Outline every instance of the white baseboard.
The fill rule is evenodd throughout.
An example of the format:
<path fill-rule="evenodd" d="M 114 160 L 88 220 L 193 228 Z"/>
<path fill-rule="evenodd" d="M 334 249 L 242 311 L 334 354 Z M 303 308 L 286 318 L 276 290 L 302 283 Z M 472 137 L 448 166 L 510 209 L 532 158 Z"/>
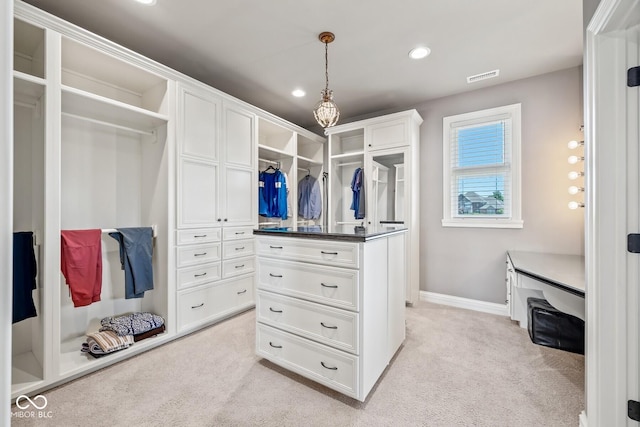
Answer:
<path fill-rule="evenodd" d="M 425 291 L 420 291 L 420 300 L 440 304 L 477 311 L 504 316 L 509 316 L 506 304 L 499 304 L 453 296 Z"/>
<path fill-rule="evenodd" d="M 587 416 L 585 412 L 586 411 L 582 411 L 579 417 L 579 427 L 586 427 L 588 426 L 587 421 Z"/>

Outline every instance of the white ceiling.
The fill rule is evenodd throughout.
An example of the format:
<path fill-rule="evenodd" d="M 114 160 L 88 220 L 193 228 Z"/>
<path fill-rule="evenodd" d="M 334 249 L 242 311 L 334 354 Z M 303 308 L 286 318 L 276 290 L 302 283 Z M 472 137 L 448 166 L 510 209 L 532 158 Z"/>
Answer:
<path fill-rule="evenodd" d="M 30 3 L 232 95 L 318 133 L 322 131 L 314 122 L 312 110 L 324 86 L 324 45 L 317 39 L 321 31 L 335 32 L 336 40 L 329 45 L 329 86 L 341 111 L 341 124 L 352 118 L 380 111 L 410 108 L 428 100 L 580 65 L 583 41 L 582 0 L 370 0 L 158 0 L 155 6 L 145 6 L 130 0 L 25 0 Z M 425 60 L 410 60 L 406 54 L 417 44 L 427 45 L 433 52 Z M 466 84 L 466 76 L 500 69 L 500 77 L 471 84 Z M 290 92 L 297 87 L 307 91 L 306 98 L 294 98 Z"/>

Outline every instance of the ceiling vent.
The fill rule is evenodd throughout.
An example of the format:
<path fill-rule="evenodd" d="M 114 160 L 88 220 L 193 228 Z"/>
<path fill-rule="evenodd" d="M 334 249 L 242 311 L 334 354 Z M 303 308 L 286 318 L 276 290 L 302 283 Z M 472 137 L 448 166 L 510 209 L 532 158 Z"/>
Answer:
<path fill-rule="evenodd" d="M 496 77 L 499 75 L 499 70 L 492 70 L 492 71 L 481 73 L 476 75 L 470 76 L 467 77 L 467 83 L 471 83 Z"/>

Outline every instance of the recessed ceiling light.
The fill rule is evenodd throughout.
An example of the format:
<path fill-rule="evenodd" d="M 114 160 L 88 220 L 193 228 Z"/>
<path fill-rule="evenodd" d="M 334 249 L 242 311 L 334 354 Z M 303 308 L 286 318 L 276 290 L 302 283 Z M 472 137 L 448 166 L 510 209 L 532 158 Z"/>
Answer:
<path fill-rule="evenodd" d="M 156 2 L 156 0 L 134 0 L 137 2 L 146 5 L 154 5 Z"/>
<path fill-rule="evenodd" d="M 296 89 L 292 91 L 292 95 L 295 97 L 303 97 L 307 94 L 306 93 L 304 90 L 300 89 Z"/>
<path fill-rule="evenodd" d="M 431 51 L 428 47 L 422 46 L 418 46 L 410 51 L 409 53 L 409 57 L 413 59 L 421 59 L 427 57 L 431 52 Z"/>

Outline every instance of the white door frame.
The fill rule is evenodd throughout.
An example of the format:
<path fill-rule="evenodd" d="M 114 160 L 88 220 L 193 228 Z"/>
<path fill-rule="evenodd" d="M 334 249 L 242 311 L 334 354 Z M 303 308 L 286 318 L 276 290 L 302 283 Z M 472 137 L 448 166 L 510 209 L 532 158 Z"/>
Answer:
<path fill-rule="evenodd" d="M 581 414 L 580 424 L 595 426 L 638 426 L 627 417 L 627 399 L 638 400 L 638 320 L 638 270 L 640 255 L 627 253 L 626 234 L 640 232 L 638 124 L 638 88 L 626 88 L 626 69 L 638 63 L 638 25 L 640 21 L 640 0 L 602 0 L 587 28 L 584 67 L 585 74 L 586 220 L 586 362 L 586 413 Z M 626 37 L 631 33 L 636 34 L 632 40 Z"/>

